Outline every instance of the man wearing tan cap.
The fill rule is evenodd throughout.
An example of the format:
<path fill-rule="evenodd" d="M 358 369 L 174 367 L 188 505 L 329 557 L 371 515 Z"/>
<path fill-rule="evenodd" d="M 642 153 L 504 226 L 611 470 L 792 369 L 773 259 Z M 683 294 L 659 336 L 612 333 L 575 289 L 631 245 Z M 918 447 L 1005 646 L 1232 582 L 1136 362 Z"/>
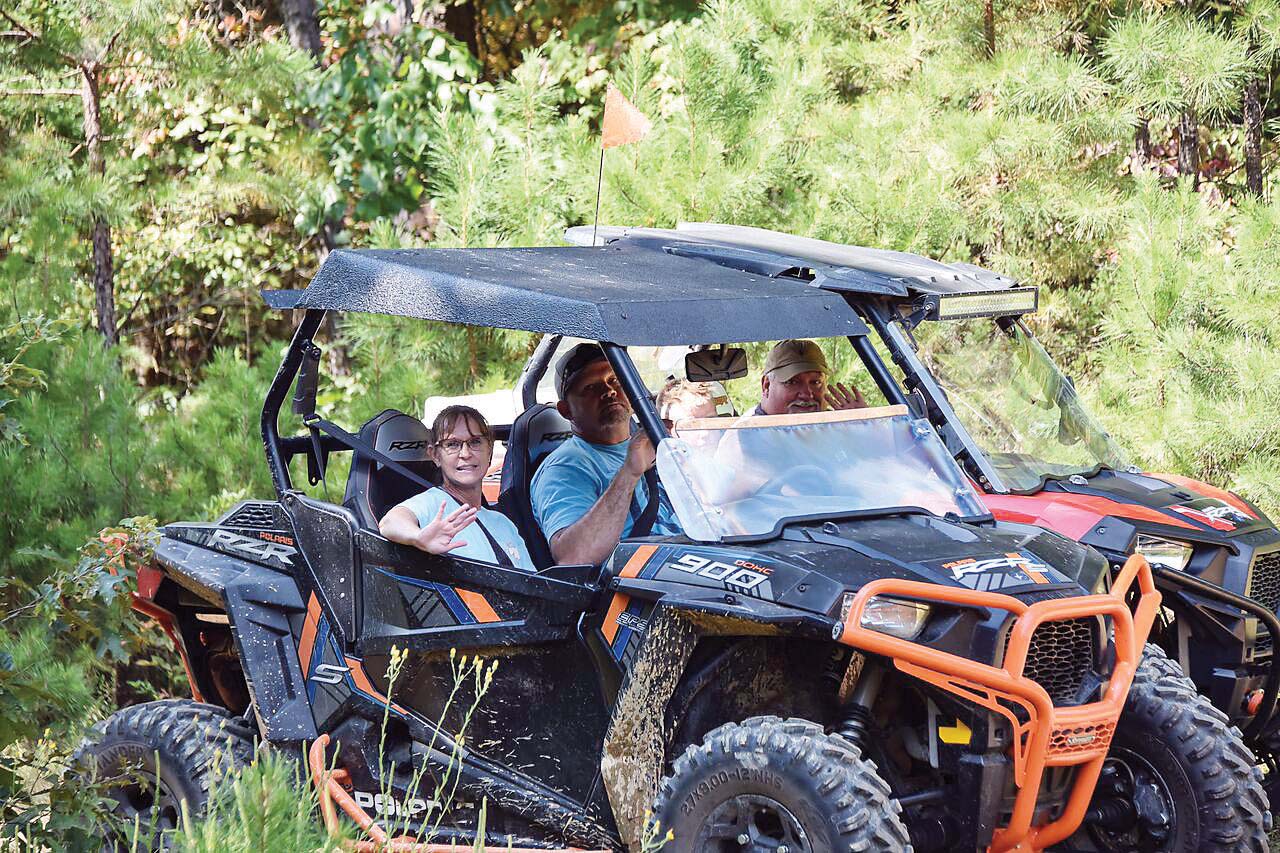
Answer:
<path fill-rule="evenodd" d="M 829 409 L 853 409 L 866 407 L 866 402 L 857 388 L 839 383 L 828 385 L 830 370 L 821 348 L 814 341 L 790 339 L 777 343 L 767 357 L 763 368 L 761 401 L 754 411 L 754 415 L 775 415 L 813 412 Z"/>

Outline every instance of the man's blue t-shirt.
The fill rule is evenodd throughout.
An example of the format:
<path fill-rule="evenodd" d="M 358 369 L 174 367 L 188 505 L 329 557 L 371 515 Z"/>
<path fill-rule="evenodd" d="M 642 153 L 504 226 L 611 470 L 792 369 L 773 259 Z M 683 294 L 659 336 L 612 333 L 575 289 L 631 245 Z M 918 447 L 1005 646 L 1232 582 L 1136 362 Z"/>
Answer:
<path fill-rule="evenodd" d="M 531 498 L 536 519 L 548 541 L 558 532 L 572 525 L 587 513 L 604 492 L 625 462 L 629 441 L 608 445 L 590 443 L 574 434 L 550 454 L 538 469 L 532 481 Z M 651 535 L 679 535 L 682 530 L 663 489 L 659 483 L 659 510 L 652 529 Z M 628 516 L 622 530 L 622 537 L 628 536 L 647 504 L 649 491 L 642 478 L 637 484 Z"/>

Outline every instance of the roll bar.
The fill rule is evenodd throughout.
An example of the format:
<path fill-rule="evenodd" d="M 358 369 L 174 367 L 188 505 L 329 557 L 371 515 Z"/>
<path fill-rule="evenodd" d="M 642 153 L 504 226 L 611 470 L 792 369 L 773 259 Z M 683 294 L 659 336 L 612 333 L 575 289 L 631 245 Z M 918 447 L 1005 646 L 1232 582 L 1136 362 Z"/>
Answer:
<path fill-rule="evenodd" d="M 313 345 L 313 338 L 322 322 L 326 312 L 322 310 L 307 310 L 290 343 L 280 367 L 272 381 L 264 401 L 260 422 L 260 427 L 268 464 L 277 496 L 281 498 L 292 488 L 287 462 L 292 453 L 286 450 L 286 443 L 293 444 L 291 439 L 281 440 L 278 429 L 278 416 L 307 352 Z"/>

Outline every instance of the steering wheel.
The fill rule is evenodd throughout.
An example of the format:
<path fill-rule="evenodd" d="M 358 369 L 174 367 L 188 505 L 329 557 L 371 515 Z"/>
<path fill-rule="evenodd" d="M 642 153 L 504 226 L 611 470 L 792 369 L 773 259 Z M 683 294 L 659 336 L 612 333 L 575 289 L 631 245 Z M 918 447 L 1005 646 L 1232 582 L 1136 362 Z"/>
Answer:
<path fill-rule="evenodd" d="M 827 486 L 827 493 L 831 492 L 832 479 L 827 471 L 817 465 L 801 465 L 778 474 L 767 481 L 755 492 L 755 496 L 774 494 L 781 495 L 783 488 L 794 484 L 799 481 L 809 478 Z M 813 489 L 812 494 L 819 494 L 824 493 Z"/>

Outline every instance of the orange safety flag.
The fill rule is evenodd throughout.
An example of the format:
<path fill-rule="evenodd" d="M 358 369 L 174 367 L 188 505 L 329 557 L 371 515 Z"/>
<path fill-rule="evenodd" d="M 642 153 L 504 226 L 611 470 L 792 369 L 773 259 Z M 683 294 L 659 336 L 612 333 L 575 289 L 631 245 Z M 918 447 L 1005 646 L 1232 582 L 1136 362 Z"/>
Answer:
<path fill-rule="evenodd" d="M 610 83 L 607 89 L 602 128 L 602 147 L 606 149 L 639 141 L 652 129 L 652 122 L 642 113 L 616 88 Z"/>

